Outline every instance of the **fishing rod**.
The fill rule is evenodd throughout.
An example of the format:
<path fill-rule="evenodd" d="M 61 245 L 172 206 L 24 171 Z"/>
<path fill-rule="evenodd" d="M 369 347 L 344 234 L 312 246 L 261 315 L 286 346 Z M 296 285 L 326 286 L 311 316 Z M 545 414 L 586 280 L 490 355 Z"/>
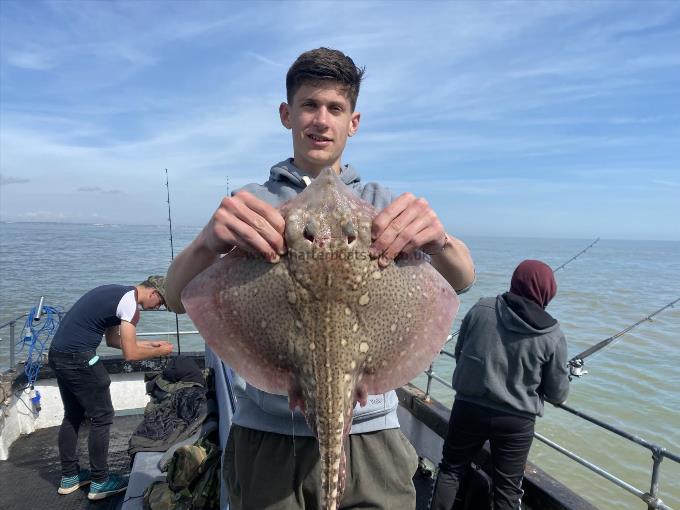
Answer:
<path fill-rule="evenodd" d="M 571 262 L 576 259 L 587 251 L 601 239 L 598 237 L 586 247 L 555 269 L 553 271 L 553 274 L 562 269 L 566 266 Z M 454 338 L 459 334 L 460 330 L 457 331 L 449 335 L 446 341 L 447 343 Z"/>
<path fill-rule="evenodd" d="M 570 379 L 573 377 L 580 377 L 588 373 L 586 370 L 583 370 L 585 359 L 607 346 L 622 336 L 646 321 L 651 321 L 653 317 L 665 310 L 674 306 L 680 299 L 678 298 L 645 317 L 615 334 L 601 341 L 571 358 L 568 362 L 570 373 Z"/>
<path fill-rule="evenodd" d="M 554 268 L 553 273 L 555 273 L 562 269 L 571 262 L 587 251 L 593 246 L 601 239 L 598 237 L 589 245 L 571 258 L 555 269 Z"/>
<path fill-rule="evenodd" d="M 168 173 L 167 168 L 165 168 L 167 197 L 168 214 L 169 230 L 169 236 L 171 251 L 171 260 L 174 260 L 174 253 L 173 234 L 171 212 L 171 206 L 170 199 L 169 186 Z M 178 355 L 181 354 L 181 349 L 179 329 L 178 315 L 179 314 L 175 313 L 176 330 L 176 334 L 178 347 Z M 167 309 L 167 303 L 166 306 Z"/>

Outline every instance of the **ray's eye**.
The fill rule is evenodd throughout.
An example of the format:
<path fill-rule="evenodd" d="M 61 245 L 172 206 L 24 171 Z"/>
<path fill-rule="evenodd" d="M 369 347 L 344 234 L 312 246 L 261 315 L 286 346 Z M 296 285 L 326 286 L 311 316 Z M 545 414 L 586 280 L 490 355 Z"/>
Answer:
<path fill-rule="evenodd" d="M 318 232 L 318 226 L 315 220 L 311 220 L 307 222 L 304 228 L 303 233 L 304 238 L 308 240 L 309 242 L 314 243 L 316 236 Z"/>
<path fill-rule="evenodd" d="M 347 239 L 347 244 L 350 245 L 355 241 L 357 237 L 357 233 L 356 229 L 352 223 L 349 221 L 343 225 L 343 232 Z"/>

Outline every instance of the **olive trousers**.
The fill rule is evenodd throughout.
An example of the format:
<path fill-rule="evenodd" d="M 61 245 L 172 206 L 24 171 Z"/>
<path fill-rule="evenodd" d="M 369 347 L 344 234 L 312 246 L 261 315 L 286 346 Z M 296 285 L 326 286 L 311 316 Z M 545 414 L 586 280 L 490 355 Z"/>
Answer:
<path fill-rule="evenodd" d="M 223 455 L 223 474 L 228 490 L 231 510 L 323 510 L 321 503 L 320 462 L 317 438 L 301 436 L 296 437 L 260 431 L 233 425 Z M 338 509 L 415 510 L 416 496 L 412 478 L 418 466 L 416 451 L 398 428 L 350 435 L 345 445 L 347 477 L 345 490 Z"/>

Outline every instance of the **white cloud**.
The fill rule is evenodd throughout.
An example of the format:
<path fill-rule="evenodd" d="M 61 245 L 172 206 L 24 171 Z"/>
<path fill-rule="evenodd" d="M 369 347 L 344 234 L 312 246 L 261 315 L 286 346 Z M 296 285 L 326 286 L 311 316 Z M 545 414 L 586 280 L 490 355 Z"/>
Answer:
<path fill-rule="evenodd" d="M 103 189 L 98 186 L 82 186 L 84 187 L 79 187 L 76 191 L 80 192 L 93 193 L 115 195 L 126 194 L 122 191 L 117 189 Z"/>
<path fill-rule="evenodd" d="M 261 62 L 275 67 L 280 68 L 284 66 L 284 64 L 277 62 L 273 61 L 273 60 L 262 55 L 254 52 L 248 52 L 248 54 L 252 56 L 256 59 Z"/>
<path fill-rule="evenodd" d="M 33 221 L 67 221 L 70 215 L 62 211 L 36 210 L 32 210 L 21 213 L 18 214 L 14 217 L 20 220 Z"/>
<path fill-rule="evenodd" d="M 7 62 L 12 65 L 23 69 L 44 71 L 55 67 L 56 63 L 46 52 L 32 51 L 27 49 L 22 51 L 15 51 L 9 50 L 6 56 Z"/>
<path fill-rule="evenodd" d="M 0 185 L 21 184 L 30 182 L 31 180 L 27 178 L 23 178 L 10 176 L 0 175 Z"/>

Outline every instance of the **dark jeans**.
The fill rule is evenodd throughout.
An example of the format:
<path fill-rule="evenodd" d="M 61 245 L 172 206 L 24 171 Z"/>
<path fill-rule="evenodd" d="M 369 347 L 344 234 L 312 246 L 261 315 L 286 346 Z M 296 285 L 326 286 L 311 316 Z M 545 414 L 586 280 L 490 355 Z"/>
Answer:
<path fill-rule="evenodd" d="M 533 438 L 535 419 L 507 413 L 460 400 L 456 400 L 452 410 L 447 437 L 444 444 L 442 460 L 431 503 L 431 510 L 450 510 L 453 506 L 460 482 L 468 469 L 472 458 L 482 447 L 487 439 L 490 443 L 493 468 L 493 496 L 494 510 L 518 510 L 523 492 L 521 486 L 525 465 Z"/>
<path fill-rule="evenodd" d="M 55 373 L 64 407 L 64 418 L 59 432 L 58 441 L 61 462 L 62 476 L 71 476 L 77 474 L 79 470 L 78 459 L 76 450 L 80 425 L 86 413 L 90 421 L 88 444 L 90 467 L 93 481 L 102 482 L 108 477 L 108 454 L 110 427 L 113 421 L 114 413 L 109 387 L 111 381 L 108 373 L 101 360 L 90 366 L 87 362 L 95 356 L 95 352 L 65 353 L 50 349 L 49 354 L 49 366 Z"/>

